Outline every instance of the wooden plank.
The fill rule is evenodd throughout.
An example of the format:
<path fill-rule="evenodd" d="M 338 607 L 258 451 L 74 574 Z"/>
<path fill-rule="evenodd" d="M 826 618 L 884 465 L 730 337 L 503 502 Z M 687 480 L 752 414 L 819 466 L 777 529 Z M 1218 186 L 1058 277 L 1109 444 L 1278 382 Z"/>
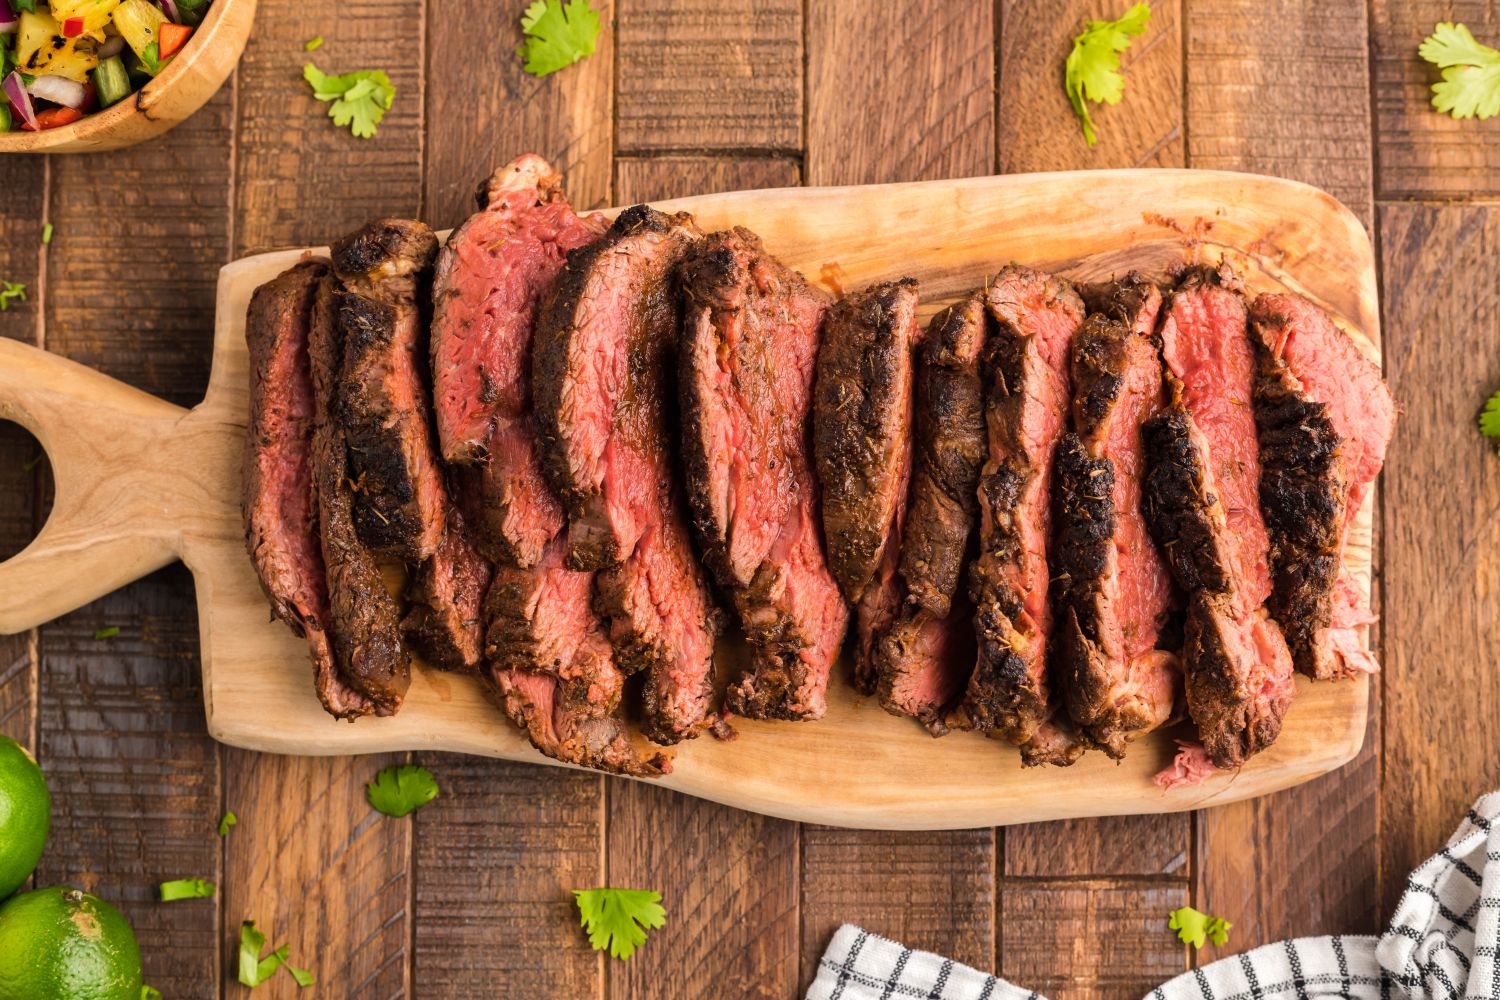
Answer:
<path fill-rule="evenodd" d="M 1163 876 L 1186 878 L 1189 870 L 1191 818 L 1186 814 L 1079 819 L 1014 827 L 1005 832 L 1004 876 L 1008 877 Z"/>
<path fill-rule="evenodd" d="M 1440 20 L 1465 23 L 1481 43 L 1500 46 L 1500 9 L 1491 3 L 1436 0 L 1373 0 L 1371 7 L 1374 61 L 1372 68 L 1376 125 L 1380 143 L 1377 184 L 1381 197 L 1463 199 L 1500 193 L 1500 119 L 1459 121 L 1437 111 L 1431 106 L 1432 84 L 1441 79 L 1440 71 L 1418 56 L 1418 46 Z"/>
<path fill-rule="evenodd" d="M 1186 948 L 1168 927 L 1168 913 L 1188 902 L 1186 885 L 1118 885 L 1102 882 L 1071 882 L 1056 884 L 1006 884 L 1002 895 L 1003 959 L 999 975 L 1012 982 L 1059 1000 L 1097 1000 L 1140 997 L 1187 967 Z"/>
<path fill-rule="evenodd" d="M 607 872 L 612 885 L 651 888 L 663 893 L 670 921 L 632 961 L 609 971 L 610 997 L 668 998 L 718 995 L 788 997 L 798 992 L 798 872 L 800 843 L 797 824 L 765 817 L 682 795 L 649 783 L 613 781 L 608 788 Z M 652 201 L 684 194 L 796 185 L 799 173 L 797 163 L 787 159 L 677 158 L 618 161 L 616 165 L 616 191 L 619 202 Z"/>
<path fill-rule="evenodd" d="M 238 255 L 282 246 L 324 244 L 369 220 L 384 215 L 414 214 L 419 210 L 424 104 L 420 80 L 423 46 L 422 0 L 348 0 L 335 7 L 282 0 L 260 0 L 256 30 L 251 36 L 238 71 L 239 105 L 236 138 L 238 172 L 234 192 L 235 242 Z M 384 70 L 396 86 L 396 96 L 373 138 L 361 139 L 335 126 L 302 78 L 302 66 L 310 61 L 326 73 Z M 464 115 L 474 131 L 482 131 L 477 111 L 465 101 Z M 470 60 L 464 64 L 470 83 L 487 75 Z M 305 52 L 303 43 L 320 34 L 326 41 L 314 53 Z M 490 32 L 473 32 L 493 43 Z"/>
<path fill-rule="evenodd" d="M 1500 609 L 1500 526 L 1492 514 L 1500 503 L 1500 464 L 1493 443 L 1478 436 L 1473 420 L 1482 404 L 1500 385 L 1500 330 L 1495 321 L 1500 298 L 1500 207 L 1387 204 L 1380 206 L 1389 380 L 1402 408 L 1386 474 L 1386 774 L 1382 802 L 1385 823 L 1381 851 L 1385 914 L 1391 913 L 1409 872 L 1443 844 L 1475 797 L 1500 785 L 1500 761 L 1494 752 L 1494 720 L 1500 717 L 1500 677 L 1493 668 L 1500 646 L 1493 624 Z"/>
<path fill-rule="evenodd" d="M 437 228 L 455 225 L 474 210 L 474 190 L 496 169 L 526 151 L 541 153 L 565 174 L 565 189 L 575 207 L 596 208 L 608 204 L 611 173 L 614 58 L 613 4 L 608 0 L 591 3 L 604 26 L 593 55 L 570 67 L 540 78 L 526 74 L 514 52 L 521 40 L 519 17 L 523 5 L 498 6 L 489 0 L 446 0 L 429 5 L 429 50 L 427 166 L 423 184 L 426 218 Z"/>
<path fill-rule="evenodd" d="M 989 174 L 994 170 L 994 4 L 989 0 L 928 0 L 894 5 L 874 17 L 863 0 L 828 0 L 808 5 L 807 45 L 808 105 L 806 183 L 819 185 L 873 183 Z"/>
<path fill-rule="evenodd" d="M 617 144 L 622 153 L 670 150 L 767 150 L 801 152 L 803 75 L 803 4 L 798 0 L 639 0 L 621 5 L 618 20 Z"/>
<path fill-rule="evenodd" d="M 1356 0 L 1310 5 L 1290 0 L 1213 0 L 1189 4 L 1187 21 L 1187 116 L 1189 165 L 1270 173 L 1316 184 L 1343 200 L 1370 228 L 1373 224 L 1366 8 Z M 1370 726 L 1361 754 L 1343 769 L 1290 791 L 1201 813 L 1195 904 L 1233 920 L 1237 949 L 1300 934 L 1374 931 L 1377 916 L 1373 886 L 1377 876 L 1379 704 L 1377 683 Z M 1297 832 L 1311 828 L 1339 830 L 1337 838 L 1303 836 Z M 1314 87 L 1322 95 L 1317 102 L 1307 100 Z"/>
<path fill-rule="evenodd" d="M 1120 60 L 1127 87 L 1121 105 L 1090 104 L 1090 113 L 1099 141 L 1092 149 L 1086 143 L 1063 86 L 1063 66 L 1085 19 L 1115 19 L 1124 8 L 1113 0 L 1002 0 L 999 70 L 999 159 L 1002 172 L 1015 172 L 1131 166 L 1183 166 L 1185 157 L 1180 0 L 1153 3 L 1149 31 L 1134 40 Z"/>
<path fill-rule="evenodd" d="M 1211 0 L 1189 3 L 1186 21 L 1188 162 L 1191 167 L 1245 170 L 1274 174 L 1320 186 L 1349 206 L 1369 228 L 1372 223 L 1372 184 L 1367 12 L 1363 0 L 1337 0 L 1312 5 L 1298 0 Z"/>

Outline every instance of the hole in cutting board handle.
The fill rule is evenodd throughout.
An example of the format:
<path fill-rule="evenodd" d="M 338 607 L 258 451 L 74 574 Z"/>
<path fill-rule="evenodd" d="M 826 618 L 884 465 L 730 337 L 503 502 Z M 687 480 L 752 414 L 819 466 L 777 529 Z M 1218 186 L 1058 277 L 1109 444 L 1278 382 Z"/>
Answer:
<path fill-rule="evenodd" d="M 50 513 L 53 494 L 53 485 L 50 461 L 39 441 L 26 429 L 10 421 L 0 420 L 0 562 L 10 559 L 24 549 L 36 536 Z"/>

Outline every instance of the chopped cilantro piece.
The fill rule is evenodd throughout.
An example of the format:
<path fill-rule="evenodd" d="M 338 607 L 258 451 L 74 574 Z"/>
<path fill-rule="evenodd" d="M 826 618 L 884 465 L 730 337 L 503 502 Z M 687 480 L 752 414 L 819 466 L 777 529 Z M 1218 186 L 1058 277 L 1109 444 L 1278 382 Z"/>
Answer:
<path fill-rule="evenodd" d="M 11 7 L 17 12 L 25 11 L 34 13 L 36 10 L 36 0 L 11 0 Z"/>
<path fill-rule="evenodd" d="M 164 1000 L 160 991 L 148 985 L 142 985 L 141 991 L 140 1000 Z"/>
<path fill-rule="evenodd" d="M 241 925 L 238 980 L 241 984 L 253 988 L 264 982 L 286 961 L 289 953 L 289 946 L 283 945 L 264 958 L 259 956 L 265 945 L 265 936 L 256 929 L 253 921 L 245 921 Z"/>
<path fill-rule="evenodd" d="M 573 890 L 580 915 L 580 925 L 585 929 L 594 951 L 608 949 L 613 957 L 623 960 L 630 958 L 636 948 L 646 941 L 646 930 L 660 928 L 667 922 L 659 893 L 650 890 L 601 888 L 586 890 Z"/>
<path fill-rule="evenodd" d="M 1125 80 L 1119 69 L 1119 54 L 1129 47 L 1131 38 L 1141 34 L 1148 28 L 1151 12 L 1149 3 L 1140 1 L 1115 21 L 1086 21 L 1084 30 L 1076 36 L 1065 66 L 1065 89 L 1080 123 L 1087 144 L 1092 148 L 1097 140 L 1087 105 L 1089 101 L 1117 105 L 1122 98 Z"/>
<path fill-rule="evenodd" d="M 288 963 L 286 967 L 299 986 L 303 988 L 316 984 L 316 979 L 314 975 L 311 971 L 296 967 Z"/>
<path fill-rule="evenodd" d="M 223 837 L 227 836 L 230 828 L 237 824 L 237 817 L 233 811 L 226 811 L 220 822 L 218 829 L 219 836 Z"/>
<path fill-rule="evenodd" d="M 304 50 L 310 52 L 315 51 L 321 47 L 324 43 L 324 36 L 318 35 L 304 43 Z"/>
<path fill-rule="evenodd" d="M 303 68 L 304 79 L 313 89 L 315 98 L 321 101 L 332 101 L 328 113 L 338 127 L 349 127 L 354 136 L 362 138 L 374 137 L 385 112 L 392 104 L 396 89 L 383 71 L 359 71 L 339 76 L 331 76 L 323 73 L 310 61 Z"/>
<path fill-rule="evenodd" d="M 30 472 L 35 470 L 42 460 L 44 456 L 45 452 L 39 452 L 23 464 L 23 471 Z"/>
<path fill-rule="evenodd" d="M 160 901 L 165 902 L 185 899 L 208 898 L 214 896 L 216 889 L 214 883 L 202 879 L 190 878 L 164 882 L 160 884 Z"/>
<path fill-rule="evenodd" d="M 560 0 L 537 0 L 527 7 L 520 21 L 524 38 L 516 53 L 524 60 L 524 71 L 537 76 L 543 76 L 567 67 L 594 53 L 600 27 L 599 14 L 584 0 L 568 0 L 565 6 Z"/>
<path fill-rule="evenodd" d="M 367 785 L 367 798 L 371 806 L 384 814 L 395 817 L 403 817 L 436 798 L 439 793 L 439 787 L 433 775 L 426 768 L 416 765 L 400 765 L 386 768 L 377 773 L 376 778 Z"/>
<path fill-rule="evenodd" d="M 140 54 L 140 60 L 150 74 L 155 77 L 160 71 L 161 65 L 159 57 L 159 42 L 152 41 Z"/>
<path fill-rule="evenodd" d="M 120 634 L 120 628 L 117 626 L 109 626 L 96 629 L 92 637 L 97 641 L 101 641 L 116 637 Z"/>
<path fill-rule="evenodd" d="M 48 223 L 43 226 L 41 239 L 42 245 L 48 245 L 51 243 L 54 231 L 54 227 L 52 223 Z"/>
<path fill-rule="evenodd" d="M 1433 85 L 1432 106 L 1456 119 L 1477 118 L 1483 120 L 1500 114 L 1500 51 L 1478 42 L 1466 25 L 1440 21 L 1418 49 L 1422 58 L 1442 69 L 1442 81 Z"/>
<path fill-rule="evenodd" d="M 1233 925 L 1222 918 L 1211 917 L 1191 907 L 1183 907 L 1171 912 L 1169 919 L 1169 927 L 1177 931 L 1179 939 L 1195 948 L 1204 948 L 1206 938 L 1210 940 L 1217 946 L 1226 945 L 1228 938 L 1228 933 Z"/>
<path fill-rule="evenodd" d="M 27 287 L 24 283 L 12 282 L 0 279 L 0 302 L 0 312 L 8 311 L 10 305 L 13 300 L 27 301 L 26 293 Z"/>

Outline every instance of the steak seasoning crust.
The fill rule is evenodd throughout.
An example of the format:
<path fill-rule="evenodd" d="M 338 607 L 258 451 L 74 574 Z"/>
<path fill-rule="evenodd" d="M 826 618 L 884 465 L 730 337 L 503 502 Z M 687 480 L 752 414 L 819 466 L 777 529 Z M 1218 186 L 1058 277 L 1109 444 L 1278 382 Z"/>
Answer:
<path fill-rule="evenodd" d="M 1052 621 L 1047 550 L 1053 524 L 1050 499 L 1055 448 L 1066 426 L 1070 398 L 1069 349 L 1086 309 L 1076 292 L 1061 278 L 1013 264 L 996 275 L 986 292 L 986 305 L 994 325 L 982 359 L 988 449 L 979 484 L 979 557 L 971 569 L 978 654 L 962 707 L 968 725 L 1020 745 L 1025 763 L 1071 764 L 1084 748 L 1056 712 L 1056 694 L 1048 674 L 1047 645 Z"/>
<path fill-rule="evenodd" d="M 823 716 L 830 672 L 844 636 L 849 614 L 825 562 L 808 436 L 812 384 L 820 331 L 829 298 L 769 255 L 753 232 L 740 229 L 708 236 L 680 268 L 684 310 L 678 372 L 684 470 L 695 529 L 708 564 L 731 597 L 754 656 L 744 676 L 728 688 L 727 705 L 734 713 L 757 718 L 811 719 Z"/>
<path fill-rule="evenodd" d="M 696 734 L 709 720 L 718 615 L 691 541 L 667 430 L 675 424 L 675 376 L 680 306 L 672 271 L 700 237 L 689 215 L 667 216 L 642 205 L 624 211 L 599 241 L 573 252 L 539 313 L 533 351 L 535 408 L 546 470 L 569 512 L 568 563 L 574 569 L 597 570 L 596 587 L 620 668 L 627 674 L 645 670 L 644 732 L 658 743 L 673 743 Z"/>
<path fill-rule="evenodd" d="M 320 409 L 313 385 L 309 347 L 314 301 L 329 272 L 324 262 L 305 261 L 256 289 L 250 302 L 245 326 L 251 378 L 251 409 L 244 460 L 242 505 L 248 552 L 275 614 L 309 642 L 317 696 L 330 715 L 349 719 L 370 713 L 374 705 L 342 680 L 326 630 L 329 622 L 328 591 L 320 542 L 313 479 L 315 469 L 314 440 Z"/>
<path fill-rule="evenodd" d="M 1294 692 L 1291 657 L 1281 631 L 1262 605 L 1271 592 L 1267 535 L 1260 504 L 1260 458 L 1252 400 L 1255 362 L 1246 328 L 1246 308 L 1241 296 L 1226 284 L 1227 276 L 1203 268 L 1188 270 L 1178 281 L 1160 331 L 1170 396 L 1166 411 L 1146 424 L 1148 522 L 1188 600 L 1183 659 L 1188 707 L 1208 756 L 1217 768 L 1234 768 L 1275 741 Z"/>

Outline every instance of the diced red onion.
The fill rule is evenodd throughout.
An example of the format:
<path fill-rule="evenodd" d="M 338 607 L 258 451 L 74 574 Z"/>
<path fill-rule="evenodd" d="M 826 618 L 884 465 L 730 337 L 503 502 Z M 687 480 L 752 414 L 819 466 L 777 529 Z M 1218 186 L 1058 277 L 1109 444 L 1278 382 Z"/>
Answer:
<path fill-rule="evenodd" d="M 9 34 L 15 32 L 18 26 L 18 16 L 14 11 L 8 0 L 0 0 L 0 34 Z"/>
<path fill-rule="evenodd" d="M 119 54 L 123 50 L 125 43 L 123 36 L 118 35 L 114 35 L 106 38 L 105 42 L 101 45 L 98 51 L 98 55 L 101 60 L 113 57 Z"/>
<path fill-rule="evenodd" d="M 181 19 L 175 0 L 157 0 L 158 4 L 169 19 L 175 23 L 180 23 Z"/>
<path fill-rule="evenodd" d="M 37 129 L 37 121 L 32 101 L 18 72 L 12 71 L 4 80 L 0 87 L 24 123 L 32 129 Z"/>
<path fill-rule="evenodd" d="M 74 109 L 82 109 L 88 96 L 84 84 L 57 75 L 49 74 L 35 77 L 33 81 L 26 89 L 32 96 Z"/>

